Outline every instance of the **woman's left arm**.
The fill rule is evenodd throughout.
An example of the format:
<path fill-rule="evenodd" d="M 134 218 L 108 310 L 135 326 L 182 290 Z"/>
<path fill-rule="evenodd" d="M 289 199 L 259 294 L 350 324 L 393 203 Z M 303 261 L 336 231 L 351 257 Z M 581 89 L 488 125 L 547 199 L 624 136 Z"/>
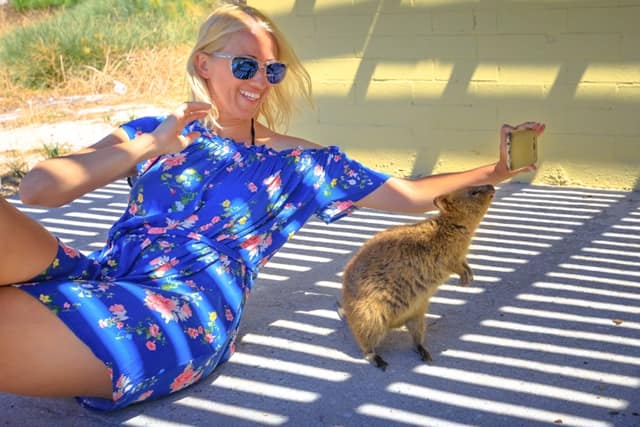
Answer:
<path fill-rule="evenodd" d="M 384 210 L 409 213 L 422 213 L 434 209 L 433 200 L 437 197 L 464 187 L 489 184 L 494 185 L 521 173 L 535 170 L 536 166 L 532 165 L 513 171 L 507 167 L 507 135 L 510 131 L 518 129 L 534 129 L 540 136 L 544 131 L 546 125 L 536 122 L 527 122 L 514 127 L 507 125 L 503 125 L 500 134 L 500 156 L 498 162 L 462 172 L 458 172 L 438 174 L 415 179 L 409 179 L 393 177 L 389 179 L 377 189 L 356 203 L 356 206 Z"/>

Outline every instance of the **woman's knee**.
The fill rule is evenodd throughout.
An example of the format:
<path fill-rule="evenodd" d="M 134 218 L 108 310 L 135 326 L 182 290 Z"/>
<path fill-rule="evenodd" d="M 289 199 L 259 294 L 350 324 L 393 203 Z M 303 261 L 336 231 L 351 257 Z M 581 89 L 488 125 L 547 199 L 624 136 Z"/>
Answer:
<path fill-rule="evenodd" d="M 44 270 L 54 258 L 57 250 L 58 244 L 57 240 L 48 230 L 4 200 L 0 197 L 0 252 L 3 256 L 0 260 L 0 286 L 21 282 L 30 279 Z"/>

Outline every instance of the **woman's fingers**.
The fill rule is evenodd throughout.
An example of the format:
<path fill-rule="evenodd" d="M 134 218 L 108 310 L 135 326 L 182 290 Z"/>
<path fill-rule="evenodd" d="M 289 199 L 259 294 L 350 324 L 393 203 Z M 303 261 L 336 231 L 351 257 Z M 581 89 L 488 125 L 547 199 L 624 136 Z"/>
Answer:
<path fill-rule="evenodd" d="M 196 131 L 188 133 L 185 137 L 186 142 L 185 146 L 190 144 L 198 138 L 201 134 L 200 132 Z"/>
<path fill-rule="evenodd" d="M 181 104 L 170 114 L 166 118 L 153 132 L 157 138 L 157 146 L 160 154 L 179 152 L 200 136 L 200 132 L 192 132 L 185 136 L 182 135 L 182 131 L 189 122 L 206 117 L 211 108 L 211 104 L 204 102 L 186 102 Z"/>
<path fill-rule="evenodd" d="M 530 122 L 525 122 L 520 124 L 515 127 L 515 129 L 519 130 L 524 129 L 529 129 L 534 130 L 539 134 L 540 134 L 545 131 L 546 126 L 544 123 L 536 122 L 528 121 Z"/>
<path fill-rule="evenodd" d="M 176 118 L 180 122 L 186 121 L 187 122 L 199 119 L 205 117 L 209 112 L 211 108 L 211 104 L 204 102 L 200 102 L 193 101 L 189 102 L 186 102 L 182 104 L 175 110 L 173 114 Z"/>

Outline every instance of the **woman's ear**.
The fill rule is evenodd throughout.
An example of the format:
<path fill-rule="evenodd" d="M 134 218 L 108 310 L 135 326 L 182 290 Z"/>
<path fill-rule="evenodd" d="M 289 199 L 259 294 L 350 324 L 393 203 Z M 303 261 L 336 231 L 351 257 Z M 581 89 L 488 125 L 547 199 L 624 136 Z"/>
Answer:
<path fill-rule="evenodd" d="M 210 78 L 210 68 L 211 64 L 209 62 L 209 55 L 202 52 L 198 52 L 195 57 L 194 60 L 195 69 L 199 77 L 200 77 L 206 80 Z"/>

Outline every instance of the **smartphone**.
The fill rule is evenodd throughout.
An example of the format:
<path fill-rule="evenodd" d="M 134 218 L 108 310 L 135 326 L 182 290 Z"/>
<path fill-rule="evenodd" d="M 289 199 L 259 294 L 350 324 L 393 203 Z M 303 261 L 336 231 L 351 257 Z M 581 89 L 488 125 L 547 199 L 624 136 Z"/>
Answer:
<path fill-rule="evenodd" d="M 522 130 L 515 130 L 507 134 L 507 162 L 510 170 L 515 170 L 536 163 L 538 159 L 537 138 L 538 136 L 535 130 L 524 129 Z"/>

